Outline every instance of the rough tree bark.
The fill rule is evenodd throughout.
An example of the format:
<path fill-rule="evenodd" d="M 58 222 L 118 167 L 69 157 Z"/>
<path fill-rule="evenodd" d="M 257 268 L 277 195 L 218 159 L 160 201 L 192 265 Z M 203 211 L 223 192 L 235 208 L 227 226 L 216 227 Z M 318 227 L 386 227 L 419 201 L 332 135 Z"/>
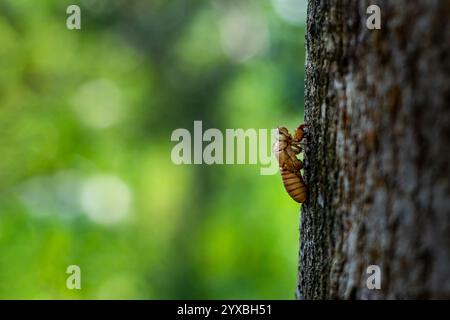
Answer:
<path fill-rule="evenodd" d="M 309 191 L 309 198 L 301 213 L 299 275 L 297 295 L 298 299 L 345 299 L 450 298 L 450 165 L 450 49 L 450 0 L 395 0 L 388 1 L 310 0 L 307 25 L 307 63 L 305 117 L 309 127 L 305 155 L 308 165 L 305 176 Z M 366 27 L 367 7 L 376 3 L 381 9 L 381 30 L 370 30 Z M 366 286 L 368 265 L 378 265 L 381 269 L 381 290 L 369 290 Z"/>

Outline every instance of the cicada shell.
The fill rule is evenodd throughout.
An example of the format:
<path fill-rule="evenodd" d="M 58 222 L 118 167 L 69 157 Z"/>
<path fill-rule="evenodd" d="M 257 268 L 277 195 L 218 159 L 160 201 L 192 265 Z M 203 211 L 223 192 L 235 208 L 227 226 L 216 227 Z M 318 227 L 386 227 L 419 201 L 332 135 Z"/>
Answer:
<path fill-rule="evenodd" d="M 297 158 L 297 155 L 301 153 L 304 134 L 304 129 L 306 125 L 300 125 L 292 136 L 285 127 L 278 127 L 278 141 L 275 143 L 274 148 L 279 164 L 282 179 L 285 189 L 292 199 L 299 203 L 305 203 L 307 199 L 307 189 L 300 170 L 304 167 L 302 161 Z"/>

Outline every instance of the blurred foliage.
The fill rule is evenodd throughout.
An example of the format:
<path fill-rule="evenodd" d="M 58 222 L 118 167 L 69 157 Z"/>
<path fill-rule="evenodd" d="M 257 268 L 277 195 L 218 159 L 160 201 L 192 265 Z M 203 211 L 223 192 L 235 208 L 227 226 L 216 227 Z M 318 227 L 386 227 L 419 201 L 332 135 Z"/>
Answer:
<path fill-rule="evenodd" d="M 301 122 L 303 113 L 304 21 L 305 0 L 241 1 L 81 0 L 77 3 L 82 9 L 82 30 L 66 29 L 66 7 L 74 2 L 63 0 L 0 0 L 0 182 L 0 298 L 63 299 L 184 299 L 294 298 L 298 250 L 298 206 L 285 193 L 278 175 L 260 176 L 258 165 L 174 165 L 171 161 L 171 132 L 177 128 L 193 129 L 193 120 L 202 120 L 204 128 L 272 128 L 283 123 L 293 128 Z M 66 267 L 71 264 L 80 265 L 82 274 L 82 290 L 66 289 Z"/>

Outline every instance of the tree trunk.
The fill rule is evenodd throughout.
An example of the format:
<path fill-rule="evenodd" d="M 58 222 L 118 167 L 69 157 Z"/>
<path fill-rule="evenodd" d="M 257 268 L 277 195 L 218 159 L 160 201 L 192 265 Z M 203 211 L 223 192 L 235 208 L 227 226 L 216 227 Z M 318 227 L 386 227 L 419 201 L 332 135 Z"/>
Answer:
<path fill-rule="evenodd" d="M 308 11 L 307 34 L 307 62 L 305 118 L 308 125 L 305 176 L 309 197 L 301 213 L 299 275 L 297 295 L 299 299 L 378 299 L 450 298 L 450 169 L 449 165 L 450 147 L 450 25 L 449 20 L 450 0 L 395 0 L 388 1 L 310 0 Z M 381 30 L 370 30 L 366 27 L 367 7 L 376 3 L 381 9 Z M 369 275 L 366 269 L 371 265 L 379 265 L 381 272 L 381 289 L 368 289 L 366 282 Z"/>

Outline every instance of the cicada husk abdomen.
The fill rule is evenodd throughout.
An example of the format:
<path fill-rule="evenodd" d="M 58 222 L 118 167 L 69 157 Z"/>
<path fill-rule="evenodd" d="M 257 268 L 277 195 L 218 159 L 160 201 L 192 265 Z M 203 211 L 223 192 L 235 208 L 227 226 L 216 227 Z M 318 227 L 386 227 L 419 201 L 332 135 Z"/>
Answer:
<path fill-rule="evenodd" d="M 307 191 L 306 186 L 300 172 L 296 173 L 291 172 L 286 169 L 280 169 L 283 183 L 286 190 L 293 200 L 299 203 L 306 203 Z"/>

